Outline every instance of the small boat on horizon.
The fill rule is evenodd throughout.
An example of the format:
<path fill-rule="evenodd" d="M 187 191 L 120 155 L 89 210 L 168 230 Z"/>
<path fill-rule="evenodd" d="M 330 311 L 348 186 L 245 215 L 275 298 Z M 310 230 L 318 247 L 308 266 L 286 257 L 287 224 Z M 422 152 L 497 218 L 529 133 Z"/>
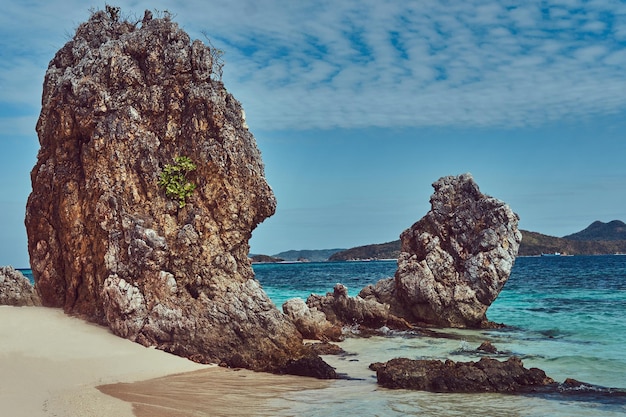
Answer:
<path fill-rule="evenodd" d="M 561 253 L 559 252 L 555 252 L 553 253 L 541 253 L 541 256 L 545 256 L 549 257 L 554 256 L 561 256 Z"/>

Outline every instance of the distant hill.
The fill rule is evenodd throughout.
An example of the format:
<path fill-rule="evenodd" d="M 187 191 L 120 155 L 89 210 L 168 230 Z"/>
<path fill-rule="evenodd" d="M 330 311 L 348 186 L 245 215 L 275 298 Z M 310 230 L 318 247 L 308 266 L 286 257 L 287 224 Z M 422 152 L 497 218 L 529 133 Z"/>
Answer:
<path fill-rule="evenodd" d="M 535 232 L 521 230 L 523 239 L 517 256 L 536 256 L 545 253 L 553 253 L 558 252 L 563 254 L 578 255 L 594 255 L 603 254 L 626 253 L 626 236 L 622 237 L 621 233 L 626 233 L 626 225 L 620 221 L 613 221 L 607 224 L 600 222 L 595 222 L 585 230 L 562 238 L 545 235 Z M 357 247 L 338 252 L 331 256 L 329 260 L 337 261 L 371 259 L 392 259 L 397 258 L 400 252 L 401 244 L 400 239 L 389 243 L 368 245 Z M 589 237 L 582 239 L 580 235 Z"/>
<path fill-rule="evenodd" d="M 523 239 L 517 256 L 532 256 L 539 255 L 543 253 L 553 253 L 558 252 L 563 254 L 576 255 L 592 255 L 622 253 L 626 253 L 626 240 L 571 240 L 568 238 L 561 238 L 549 236 L 534 232 L 522 231 Z"/>
<path fill-rule="evenodd" d="M 564 237 L 563 239 L 581 241 L 613 241 L 626 240 L 626 224 L 623 222 L 618 220 L 614 220 L 608 223 L 604 223 L 600 221 L 595 221 L 585 229 L 581 231 Z"/>
<path fill-rule="evenodd" d="M 283 252 L 273 255 L 273 257 L 282 259 L 287 261 L 291 261 L 306 260 L 313 262 L 320 262 L 327 261 L 332 255 L 336 253 L 345 250 L 338 248 L 336 249 L 310 250 L 291 250 Z"/>
<path fill-rule="evenodd" d="M 396 259 L 400 256 L 401 244 L 400 240 L 380 244 L 375 244 L 356 247 L 338 252 L 329 257 L 329 261 L 361 260 L 364 259 Z"/>
<path fill-rule="evenodd" d="M 284 261 L 284 259 L 283 259 L 261 254 L 262 255 L 251 255 L 250 258 L 252 263 L 275 263 Z"/>

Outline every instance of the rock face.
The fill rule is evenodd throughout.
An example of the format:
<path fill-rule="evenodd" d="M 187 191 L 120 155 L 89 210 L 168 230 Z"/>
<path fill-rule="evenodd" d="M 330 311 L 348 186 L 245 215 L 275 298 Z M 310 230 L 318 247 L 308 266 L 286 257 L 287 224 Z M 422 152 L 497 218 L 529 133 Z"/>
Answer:
<path fill-rule="evenodd" d="M 306 304 L 313 312 L 323 313 L 322 316 L 336 327 L 340 326 L 358 326 L 363 330 L 375 330 L 387 326 L 400 330 L 407 330 L 414 327 L 400 317 L 398 317 L 390 313 L 390 306 L 379 302 L 371 297 L 366 299 L 360 296 L 354 297 L 349 297 L 347 288 L 341 284 L 337 284 L 332 293 L 328 292 L 325 296 L 314 294 L 308 297 Z"/>
<path fill-rule="evenodd" d="M 310 339 L 328 341 L 326 340 L 337 341 L 342 340 L 342 330 L 340 326 L 335 325 L 326 319 L 326 315 L 315 307 L 310 308 L 301 298 L 294 298 L 285 302 L 282 307 L 285 314 L 294 324 L 304 338 Z"/>
<path fill-rule="evenodd" d="M 436 392 L 500 392 L 507 393 L 522 392 L 554 384 L 554 380 L 546 376 L 545 372 L 537 368 L 526 369 L 519 358 L 512 357 L 502 363 L 496 359 L 484 358 L 477 362 L 455 362 L 448 359 L 444 362 L 436 360 L 413 360 L 402 358 L 393 359 L 385 363 L 377 363 L 370 366 L 377 373 L 378 383 L 383 387 L 395 389 L 409 389 Z"/>
<path fill-rule="evenodd" d="M 41 300 L 28 279 L 20 272 L 9 266 L 0 267 L 0 305 L 21 306 L 41 306 Z"/>
<path fill-rule="evenodd" d="M 107 6 L 78 27 L 76 34 L 51 60 L 44 81 L 42 108 L 37 127 L 41 147 L 32 174 L 33 191 L 28 200 L 26 222 L 32 269 L 43 303 L 109 326 L 119 336 L 203 362 L 222 362 L 232 366 L 280 372 L 281 366 L 302 357 L 302 338 L 290 321 L 278 311 L 256 281 L 247 256 L 252 229 L 275 211 L 276 200 L 264 177 L 264 168 L 253 135 L 248 131 L 240 104 L 227 92 L 219 79 L 221 68 L 216 51 L 191 38 L 167 17 L 153 20 L 149 11 L 137 25 L 119 19 L 119 10 Z M 183 205 L 159 186 L 160 173 L 179 156 L 188 156 L 197 167 L 186 179 L 197 186 Z"/>
<path fill-rule="evenodd" d="M 508 279 L 521 241 L 521 234 L 517 228 L 519 219 L 504 202 L 482 194 L 470 174 L 444 177 L 433 183 L 435 191 L 431 198 L 431 210 L 420 220 L 401 234 L 402 252 L 398 260 L 398 268 L 394 279 L 387 279 L 364 289 L 360 295 L 364 298 L 390 304 L 392 313 L 405 318 L 409 321 L 449 327 L 479 327 L 487 325 L 486 310 L 495 299 Z"/>

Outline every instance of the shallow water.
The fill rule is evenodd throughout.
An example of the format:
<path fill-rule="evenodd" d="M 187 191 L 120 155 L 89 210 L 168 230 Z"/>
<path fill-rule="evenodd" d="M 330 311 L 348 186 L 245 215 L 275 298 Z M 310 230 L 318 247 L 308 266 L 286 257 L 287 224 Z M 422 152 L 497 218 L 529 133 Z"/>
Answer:
<path fill-rule="evenodd" d="M 443 329 L 437 331 L 452 334 L 455 338 L 438 338 L 401 334 L 386 337 L 350 338 L 340 344 L 350 355 L 324 358 L 339 371 L 359 380 L 338 381 L 322 390 L 294 392 L 275 400 L 288 409 L 284 415 L 328 416 L 349 413 L 356 415 L 381 416 L 423 415 L 452 416 L 484 415 L 495 416 L 626 416 L 626 397 L 606 397 L 600 394 L 571 395 L 438 394 L 381 388 L 376 385 L 375 373 L 368 369 L 369 363 L 386 361 L 395 357 L 447 359 L 458 361 L 477 360 L 482 356 L 474 351 L 485 340 L 490 340 L 505 355 L 498 355 L 503 359 L 511 355 L 519 356 L 527 367 L 539 367 L 560 383 L 569 377 L 600 386 L 626 388 L 626 256 L 578 256 L 518 258 L 508 283 L 488 311 L 489 319 L 510 326 L 504 329 L 479 331 Z M 348 286 L 350 295 L 355 295 L 363 286 L 394 274 L 396 265 L 393 261 L 301 264 L 267 264 L 254 266 L 257 277 L 277 305 L 294 296 L 305 298 L 312 292 L 321 293 L 331 291 L 335 283 L 340 282 Z"/>

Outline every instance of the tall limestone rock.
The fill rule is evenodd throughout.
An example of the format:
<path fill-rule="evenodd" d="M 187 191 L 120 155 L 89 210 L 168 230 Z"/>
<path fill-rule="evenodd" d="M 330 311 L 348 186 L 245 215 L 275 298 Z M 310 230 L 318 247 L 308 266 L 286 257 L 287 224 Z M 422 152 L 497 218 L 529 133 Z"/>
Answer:
<path fill-rule="evenodd" d="M 107 7 L 107 11 L 96 11 L 50 62 L 44 81 L 42 108 L 37 127 L 41 148 L 32 175 L 33 191 L 28 200 L 26 219 L 31 267 L 44 305 L 64 308 L 68 312 L 109 326 L 114 334 L 203 362 L 218 362 L 259 370 L 280 371 L 280 367 L 304 354 L 301 337 L 291 322 L 277 310 L 256 280 L 247 257 L 252 230 L 275 211 L 276 200 L 264 177 L 264 168 L 253 135 L 248 131 L 240 104 L 226 91 L 220 79 L 221 66 L 213 49 L 193 40 L 167 17 L 154 20 L 149 12 L 136 24 L 120 20 L 118 9 Z M 159 184 L 160 174 L 180 156 L 188 156 L 197 169 L 186 173 L 188 182 L 197 186 L 187 199 L 170 198 Z"/>

